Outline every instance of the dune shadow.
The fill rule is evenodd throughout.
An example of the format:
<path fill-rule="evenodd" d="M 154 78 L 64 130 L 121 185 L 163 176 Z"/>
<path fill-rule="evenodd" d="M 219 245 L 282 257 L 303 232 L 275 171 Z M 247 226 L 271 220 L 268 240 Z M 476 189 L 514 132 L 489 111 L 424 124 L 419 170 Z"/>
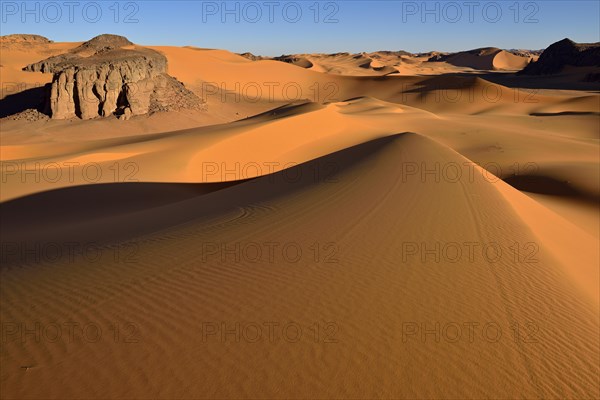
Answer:
<path fill-rule="evenodd" d="M 407 90 L 406 93 L 425 93 L 440 90 L 463 90 L 472 88 L 478 83 L 476 78 L 480 75 L 468 74 L 443 74 L 427 78 L 418 83 L 414 89 Z"/>
<path fill-rule="evenodd" d="M 239 120 L 240 121 L 257 121 L 265 119 L 270 121 L 272 120 L 281 119 L 292 116 L 318 110 L 323 107 L 321 105 L 315 102 L 305 101 L 300 100 L 298 101 L 282 105 L 274 108 Z"/>
<path fill-rule="evenodd" d="M 589 112 L 567 111 L 562 111 L 564 112 L 546 113 L 538 112 L 528 114 L 531 116 L 549 117 L 556 116 L 600 116 L 600 112 Z"/>
<path fill-rule="evenodd" d="M 539 194 L 555 196 L 569 198 L 575 200 L 597 204 L 600 200 L 597 195 L 590 193 L 583 192 L 572 185 L 567 181 L 563 181 L 552 177 L 539 175 L 513 175 L 502 179 L 507 183 L 516 189 L 521 191 Z"/>
<path fill-rule="evenodd" d="M 568 90 L 591 92 L 596 93 L 600 90 L 600 82 L 587 79 L 585 75 L 578 76 L 552 75 L 519 75 L 515 72 L 497 71 L 481 71 L 475 70 L 467 72 L 449 72 L 441 74 L 431 75 L 421 75 L 424 77 L 429 77 L 429 86 L 438 89 L 458 89 L 465 88 L 464 83 L 459 83 L 460 81 L 451 78 L 473 79 L 478 77 L 492 83 L 514 89 L 533 89 Z M 428 81 L 423 81 L 426 85 Z"/>
<path fill-rule="evenodd" d="M 376 139 L 292 167 L 276 173 L 246 180 L 224 183 L 181 184 L 169 183 L 117 183 L 81 186 L 59 189 L 27 196 L 0 204 L 2 259 L 2 267 L 36 263 L 42 258 L 39 253 L 50 245 L 55 248 L 92 243 L 99 246 L 106 246 L 133 241 L 148 235 L 192 222 L 199 223 L 231 218 L 238 219 L 259 204 L 269 203 L 278 198 L 297 195 L 308 188 L 318 185 L 338 183 L 340 174 L 372 157 L 403 134 Z M 64 257 L 69 254 L 63 250 Z"/>
<path fill-rule="evenodd" d="M 0 204 L 0 213 L 3 227 L 14 229 L 23 225 L 34 228 L 44 225 L 59 225 L 67 221 L 80 220 L 93 220 L 150 209 L 186 200 L 231 186 L 233 183 L 214 183 L 196 184 L 174 183 L 149 183 L 125 182 L 68 187 L 42 192 L 11 200 Z"/>
<path fill-rule="evenodd" d="M 515 73 L 497 72 L 487 72 L 478 76 L 488 81 L 511 88 L 516 89 L 540 89 L 561 90 L 588 91 L 596 91 L 600 90 L 600 82 L 587 80 L 582 76 L 566 77 L 562 75 L 519 75 Z"/>
<path fill-rule="evenodd" d="M 43 192 L 8 201 L 0 204 L 0 266 L 5 267 L 27 264 L 35 264 L 46 261 L 57 262 L 67 258 L 71 259 L 92 247 L 96 249 L 104 247 L 114 242 L 126 241 L 130 235 L 165 226 L 165 221 L 152 219 L 152 210 L 157 210 L 231 186 L 237 183 L 193 184 L 161 183 L 122 183 L 90 185 L 65 188 Z"/>

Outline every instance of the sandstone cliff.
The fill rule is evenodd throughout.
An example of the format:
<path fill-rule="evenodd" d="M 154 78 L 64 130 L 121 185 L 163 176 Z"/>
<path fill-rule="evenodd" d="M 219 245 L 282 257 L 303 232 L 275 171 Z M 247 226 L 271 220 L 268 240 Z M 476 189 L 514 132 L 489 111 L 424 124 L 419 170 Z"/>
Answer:
<path fill-rule="evenodd" d="M 127 117 L 162 111 L 176 110 L 184 108 L 203 108 L 200 99 L 175 79 L 167 74 L 167 60 L 163 55 L 153 50 L 135 46 L 124 37 L 113 35 L 101 35 L 81 45 L 69 52 L 29 65 L 23 69 L 30 71 L 49 72 L 54 74 L 47 103 L 52 119 L 66 119 L 76 117 L 86 119 L 114 115 Z"/>

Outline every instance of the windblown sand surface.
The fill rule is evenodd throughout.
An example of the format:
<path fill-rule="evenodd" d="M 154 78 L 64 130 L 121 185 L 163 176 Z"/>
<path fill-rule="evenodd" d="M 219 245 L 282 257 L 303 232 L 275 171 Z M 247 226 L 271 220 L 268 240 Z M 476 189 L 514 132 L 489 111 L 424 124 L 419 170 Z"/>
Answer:
<path fill-rule="evenodd" d="M 253 61 L 226 51 L 194 48 L 150 47 L 167 55 L 170 73 L 207 102 L 209 110 L 160 113 L 124 121 L 114 119 L 29 121 L 3 119 L 1 136 L 2 186 L 0 201 L 2 246 L 1 295 L 2 344 L 0 377 L 2 398 L 595 398 L 600 396 L 598 203 L 600 179 L 598 142 L 600 106 L 597 84 L 576 82 L 564 74 L 559 86 L 506 73 L 475 71 L 472 60 L 435 63 L 404 55 L 394 73 L 387 57 L 306 55 L 295 62 Z M 35 49 L 2 49 L 2 82 L 48 83 L 52 75 L 19 71 L 21 67 L 80 44 L 53 43 Z M 491 54 L 478 69 L 518 69 L 514 54 Z M 32 101 L 22 92 L 3 94 L 3 101 Z"/>

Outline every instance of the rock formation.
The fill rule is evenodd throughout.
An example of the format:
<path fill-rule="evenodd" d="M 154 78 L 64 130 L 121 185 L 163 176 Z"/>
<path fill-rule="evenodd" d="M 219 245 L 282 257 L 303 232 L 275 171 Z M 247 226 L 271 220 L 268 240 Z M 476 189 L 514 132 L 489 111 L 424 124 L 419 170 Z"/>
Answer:
<path fill-rule="evenodd" d="M 167 59 L 161 54 L 153 50 L 136 46 L 123 37 L 114 35 L 100 35 L 67 53 L 51 57 L 23 68 L 29 71 L 49 72 L 54 74 L 48 101 L 52 119 L 66 119 L 76 117 L 83 119 L 90 119 L 102 116 L 117 115 L 126 118 L 133 115 L 141 115 L 155 112 L 202 107 L 200 99 L 175 79 L 167 74 Z"/>
<path fill-rule="evenodd" d="M 273 59 L 271 57 L 259 56 L 253 54 L 249 52 L 244 52 L 246 53 L 239 53 L 237 54 L 252 61 L 269 60 Z"/>
<path fill-rule="evenodd" d="M 396 51 L 380 50 L 369 54 L 371 58 L 381 58 L 381 56 L 395 56 L 399 58 L 403 56 L 414 56 L 414 54 L 403 50 Z"/>
<path fill-rule="evenodd" d="M 522 49 L 509 49 L 505 51 L 507 51 L 512 54 L 517 56 L 530 58 L 535 59 L 541 55 L 544 50 L 542 49 L 538 50 Z"/>
<path fill-rule="evenodd" d="M 561 72 L 565 66 L 588 67 L 600 67 L 600 42 L 594 43 L 576 43 L 566 38 L 549 46 L 540 56 L 536 62 L 532 62 L 519 73 L 527 75 L 538 75 L 555 74 Z"/>
<path fill-rule="evenodd" d="M 33 47 L 47 45 L 53 42 L 45 37 L 39 35 L 29 34 L 12 34 L 10 35 L 0 36 L 0 48 L 8 48 L 12 47 L 17 46 L 24 49 Z"/>
<path fill-rule="evenodd" d="M 274 59 L 274 60 L 283 62 L 298 66 L 304 68 L 308 69 L 313 67 L 313 64 L 308 58 L 294 55 L 283 55 L 281 56 L 272 58 Z"/>

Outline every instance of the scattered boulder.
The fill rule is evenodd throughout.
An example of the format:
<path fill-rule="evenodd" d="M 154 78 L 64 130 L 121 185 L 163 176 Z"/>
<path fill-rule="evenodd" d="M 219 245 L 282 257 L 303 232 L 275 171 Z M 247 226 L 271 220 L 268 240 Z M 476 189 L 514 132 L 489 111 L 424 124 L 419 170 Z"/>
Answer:
<path fill-rule="evenodd" d="M 118 116 L 119 119 L 122 120 L 128 120 L 131 118 L 132 114 L 131 108 L 127 107 L 123 109 L 123 113 Z"/>
<path fill-rule="evenodd" d="M 181 82 L 167 74 L 162 74 L 153 81 L 153 90 L 150 96 L 148 110 L 149 114 L 161 112 L 175 111 L 185 109 L 195 109 L 206 110 L 206 105 L 200 102 L 200 99 L 186 88 Z"/>
<path fill-rule="evenodd" d="M 47 120 L 50 118 L 45 114 L 36 109 L 28 109 L 11 115 L 4 118 L 6 120 L 24 120 L 29 122 L 33 122 L 43 120 Z"/>

